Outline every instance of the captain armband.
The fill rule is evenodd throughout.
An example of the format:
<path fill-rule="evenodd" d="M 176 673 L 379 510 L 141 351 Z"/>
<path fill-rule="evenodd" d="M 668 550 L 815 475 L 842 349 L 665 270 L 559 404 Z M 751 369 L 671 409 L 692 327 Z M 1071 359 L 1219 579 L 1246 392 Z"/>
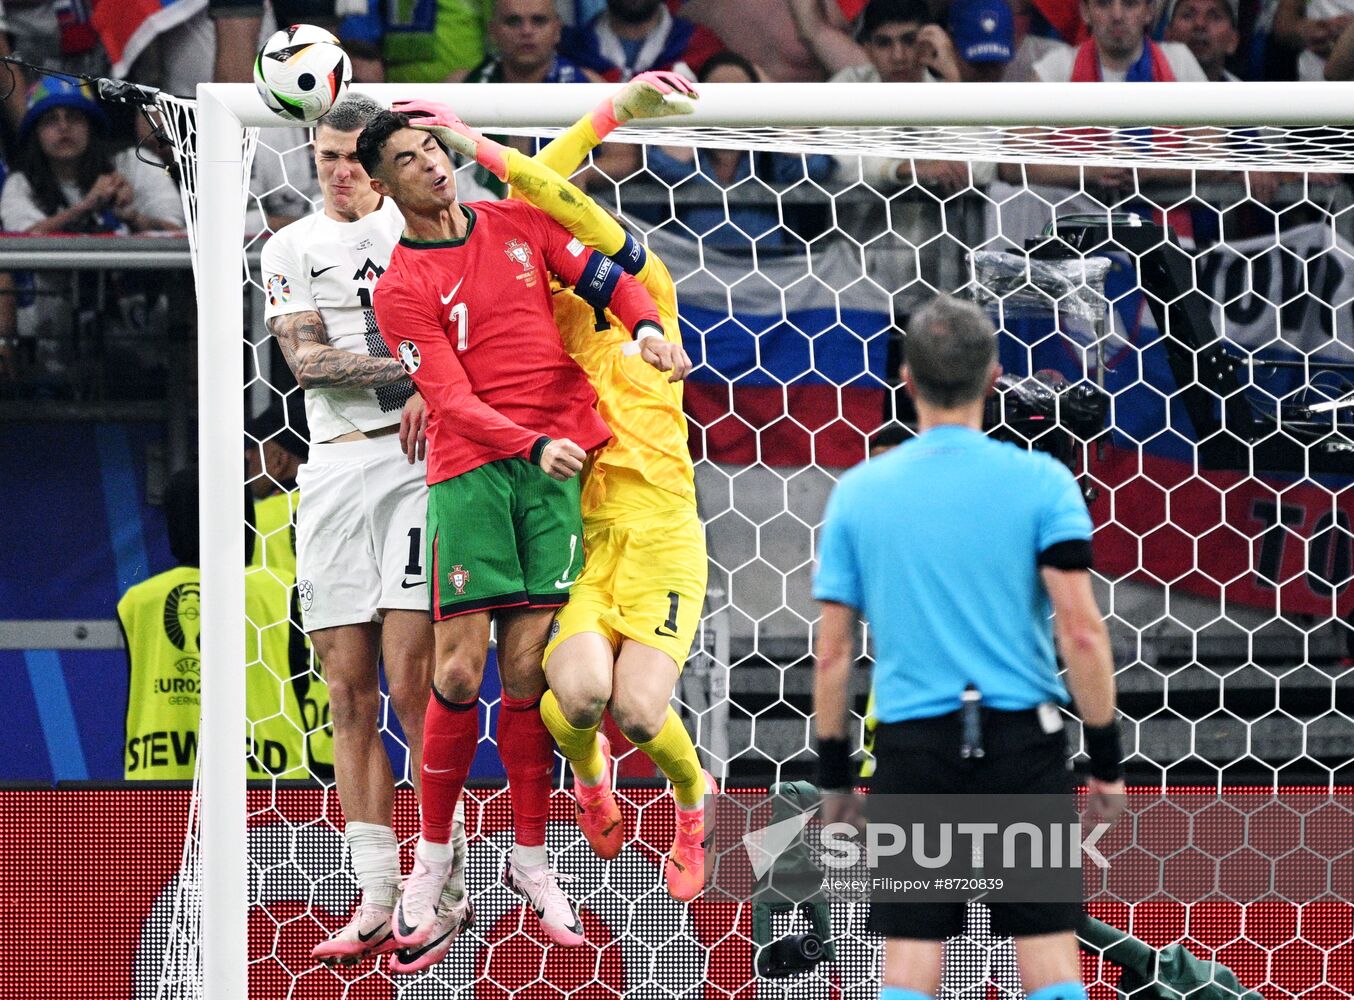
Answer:
<path fill-rule="evenodd" d="M 610 305 L 613 295 L 622 275 L 622 268 L 610 258 L 596 251 L 592 251 L 585 262 L 582 273 L 574 287 L 576 294 L 596 309 L 605 309 Z"/>
<path fill-rule="evenodd" d="M 609 256 L 629 274 L 636 277 L 647 263 L 647 252 L 644 246 L 634 239 L 632 235 L 626 232 L 624 245 L 616 252 Z"/>

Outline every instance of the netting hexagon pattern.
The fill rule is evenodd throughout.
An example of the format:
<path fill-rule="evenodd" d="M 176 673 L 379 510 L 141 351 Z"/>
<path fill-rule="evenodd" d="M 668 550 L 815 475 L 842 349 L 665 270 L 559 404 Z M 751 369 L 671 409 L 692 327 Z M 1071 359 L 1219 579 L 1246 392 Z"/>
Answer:
<path fill-rule="evenodd" d="M 1152 784 L 1334 784 L 1348 779 L 1354 748 L 1347 683 L 1354 627 L 1351 410 L 1332 405 L 1354 390 L 1354 246 L 1348 186 L 1316 171 L 1346 166 L 1346 145 L 1328 143 L 1329 130 L 671 129 L 663 141 L 688 148 L 685 177 L 644 148 L 638 170 L 595 187 L 666 262 L 677 283 L 687 347 L 697 365 L 685 397 L 711 559 L 710 589 L 696 649 L 674 701 L 716 776 L 736 784 L 768 784 L 811 774 L 810 671 L 815 609 L 810 587 L 816 532 L 837 474 L 867 457 L 871 436 L 909 413 L 895 378 L 910 313 L 937 291 L 977 297 L 997 321 L 1005 378 L 990 414 L 992 433 L 1058 454 L 1079 475 L 1096 527 L 1097 590 L 1111 630 L 1130 767 Z M 684 996 L 836 990 L 866 997 L 875 986 L 876 946 L 859 937 L 859 914 L 837 914 L 842 957 L 804 986 L 749 985 L 751 944 L 746 918 L 674 906 L 656 881 L 669 801 L 638 785 L 624 796 L 638 835 L 623 864 L 601 867 L 569 824 L 564 791 L 550 839 L 559 867 L 584 873 L 576 892 L 597 935 L 583 956 L 548 951 L 496 884 L 498 826 L 486 819 L 469 878 L 483 921 L 470 940 L 425 980 L 392 984 L 381 970 L 340 974 L 311 967 L 291 936 L 317 936 L 344 916 L 355 887 L 342 868 L 341 815 L 333 788 L 291 816 L 280 791 L 255 796 L 254 831 L 283 824 L 251 862 L 261 896 L 251 935 L 252 974 L 272 995 L 423 996 L 473 980 L 483 996 Z M 1245 983 L 1271 996 L 1323 997 L 1336 986 L 1335 959 L 1351 949 L 1348 905 L 1287 903 L 1291 930 L 1239 899 L 1218 910 L 1170 898 L 1101 906 L 1097 914 L 1161 947 L 1177 940 L 1222 962 L 1240 954 Z M 257 251 L 273 227 L 319 203 L 304 131 L 259 135 L 245 206 L 244 290 L 251 307 L 249 409 L 298 391 L 263 329 Z M 986 937 L 979 907 L 969 937 L 953 945 L 951 990 L 989 971 L 1005 994 L 1019 995 L 1009 948 Z M 1242 833 L 1215 857 L 1222 871 L 1276 860 Z M 623 776 L 653 776 L 647 761 L 612 734 Z M 1284 170 L 1261 201 L 1246 170 Z M 280 913 L 263 899 L 284 882 L 293 908 Z M 191 151 L 191 109 L 180 105 L 180 149 Z M 1116 974 L 1092 961 L 1087 971 L 1103 992 Z M 857 719 L 863 713 L 866 679 L 860 670 L 853 686 Z M 480 803 L 484 817 L 507 808 L 499 793 Z M 403 833 L 413 832 L 412 803 L 401 798 Z M 457 174 L 465 199 L 476 189 L 470 168 Z M 329 844 L 319 855 L 297 845 L 306 837 Z M 1173 872 L 1205 861 L 1169 855 Z"/>

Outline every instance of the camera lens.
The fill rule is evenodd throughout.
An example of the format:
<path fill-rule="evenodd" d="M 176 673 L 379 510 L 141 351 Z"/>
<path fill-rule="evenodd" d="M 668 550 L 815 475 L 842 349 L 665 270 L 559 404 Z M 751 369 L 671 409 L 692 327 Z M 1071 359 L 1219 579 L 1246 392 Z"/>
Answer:
<path fill-rule="evenodd" d="M 823 959 L 823 945 L 821 940 L 815 933 L 808 933 L 801 936 L 798 942 L 798 951 L 803 960 L 812 963 L 817 963 Z"/>

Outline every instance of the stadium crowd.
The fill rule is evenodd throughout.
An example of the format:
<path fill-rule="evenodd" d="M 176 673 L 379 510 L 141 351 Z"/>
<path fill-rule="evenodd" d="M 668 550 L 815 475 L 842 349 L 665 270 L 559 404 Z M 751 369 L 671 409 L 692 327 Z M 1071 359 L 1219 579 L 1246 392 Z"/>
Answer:
<path fill-rule="evenodd" d="M 58 72 L 116 76 L 188 96 L 202 80 L 248 81 L 259 39 L 277 24 L 308 22 L 332 28 L 351 53 L 356 82 L 574 82 L 626 80 L 647 69 L 673 69 L 700 81 L 889 81 L 894 82 L 1335 79 L 1354 76 L 1354 0 L 935 0 L 445 0 L 396 5 L 376 0 L 187 0 L 126 6 L 115 0 L 70 5 L 36 0 L 9 0 L 0 7 L 0 52 Z M 871 157 L 848 161 L 608 144 L 597 150 L 580 186 L 597 191 L 635 175 L 684 191 L 674 216 L 665 198 L 633 198 L 636 216 L 727 250 L 780 248 L 820 234 L 828 223 L 822 207 L 795 206 L 781 213 L 772 199 L 725 209 L 719 190 L 750 177 L 779 192 L 805 180 L 850 189 L 836 223 L 850 237 L 868 243 L 882 230 L 888 199 L 906 193 L 891 215 L 892 240 L 877 240 L 879 280 L 903 288 L 921 276 L 932 289 L 953 290 L 962 272 L 962 247 L 935 244 L 919 255 L 893 253 L 903 245 L 925 244 L 942 220 L 942 198 L 1007 182 L 990 164 Z M 182 230 L 184 220 L 165 164 L 172 158 L 143 117 L 97 103 L 77 84 L 8 67 L 0 126 L 0 228 L 15 233 L 131 234 Z M 154 366 L 125 334 L 153 320 L 155 296 L 131 275 L 49 274 L 0 275 L 0 392 L 11 394 L 21 373 L 31 392 L 60 392 L 92 338 L 127 362 Z M 268 196 L 251 218 L 251 229 L 276 228 L 308 212 L 318 193 L 308 155 L 300 148 L 288 154 L 261 152 L 255 169 Z M 1143 178 L 1118 168 L 1087 172 L 1086 187 L 1095 195 L 1124 196 Z M 1283 176 L 1252 174 L 1250 193 L 1261 204 L 1272 200 Z M 481 168 L 468 194 L 501 197 L 504 186 Z M 1014 216 L 993 219 L 990 212 L 978 235 L 1018 230 Z M 1052 174 L 1030 179 L 1065 187 L 1071 179 Z M 964 230 L 951 215 L 947 230 Z"/>

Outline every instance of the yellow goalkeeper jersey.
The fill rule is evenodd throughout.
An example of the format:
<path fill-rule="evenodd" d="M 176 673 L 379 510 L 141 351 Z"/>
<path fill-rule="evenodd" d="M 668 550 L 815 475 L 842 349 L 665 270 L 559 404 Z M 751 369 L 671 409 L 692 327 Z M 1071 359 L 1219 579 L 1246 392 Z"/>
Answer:
<path fill-rule="evenodd" d="M 609 311 L 599 313 L 571 290 L 556 284 L 553 289 L 554 316 L 566 349 L 583 370 L 598 393 L 598 411 L 611 429 L 612 440 L 594 455 L 583 487 L 582 508 L 584 516 L 617 516 L 636 510 L 695 504 L 694 470 L 687 441 L 688 430 L 682 404 L 682 386 L 644 362 L 629 330 Z M 507 151 L 508 179 L 514 194 L 546 212 L 566 227 L 581 242 L 615 258 L 627 244 L 627 234 L 617 221 L 561 176 L 574 170 L 597 140 L 586 118 L 540 152 L 534 160 L 514 150 Z M 658 305 L 666 340 L 681 344 L 675 285 L 665 265 L 652 253 L 634 274 Z M 633 483 L 608 495 L 608 470 L 630 470 L 661 494 L 637 495 Z"/>
<path fill-rule="evenodd" d="M 583 487 L 582 509 L 585 516 L 616 507 L 618 498 L 608 496 L 607 470 L 625 468 L 638 474 L 645 482 L 686 503 L 695 504 L 694 472 L 687 441 L 688 428 L 682 408 L 682 383 L 669 383 L 666 376 L 640 358 L 629 331 L 608 311 L 600 318 L 591 306 L 568 289 L 561 288 L 554 294 L 554 313 L 567 351 L 583 369 L 598 394 L 597 410 L 611 430 L 612 438 L 593 458 L 592 467 Z M 665 265 L 651 254 L 645 285 L 658 305 L 668 340 L 681 343 L 677 322 L 675 289 Z"/>

